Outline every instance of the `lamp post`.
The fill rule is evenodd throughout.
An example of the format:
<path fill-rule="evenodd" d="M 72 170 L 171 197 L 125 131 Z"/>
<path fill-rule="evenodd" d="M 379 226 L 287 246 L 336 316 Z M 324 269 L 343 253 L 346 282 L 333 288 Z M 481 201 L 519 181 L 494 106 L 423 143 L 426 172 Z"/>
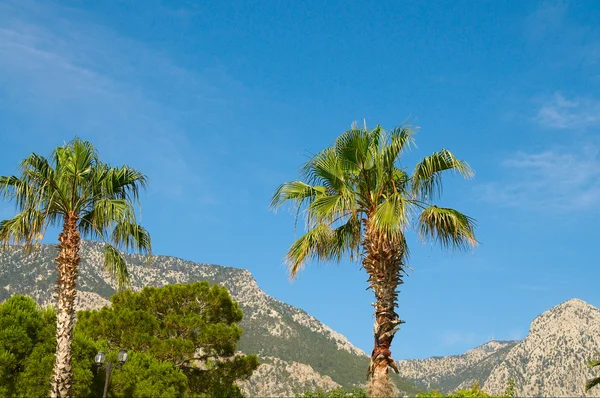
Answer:
<path fill-rule="evenodd" d="M 106 371 L 105 382 L 103 394 L 103 398 L 107 398 L 107 392 L 111 373 L 114 367 L 112 362 L 110 361 L 104 366 L 103 365 L 106 359 L 105 354 L 101 351 L 99 351 L 94 358 L 96 365 L 100 368 L 104 367 Z M 119 363 L 115 366 L 121 367 L 127 361 L 128 355 L 126 350 L 122 349 L 118 354 L 118 359 Z"/>

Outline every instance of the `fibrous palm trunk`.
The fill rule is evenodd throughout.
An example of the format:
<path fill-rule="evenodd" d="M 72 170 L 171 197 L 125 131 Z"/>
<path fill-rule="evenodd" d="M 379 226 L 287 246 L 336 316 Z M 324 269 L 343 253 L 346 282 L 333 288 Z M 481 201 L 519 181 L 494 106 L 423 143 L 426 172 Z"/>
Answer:
<path fill-rule="evenodd" d="M 398 373 L 397 367 L 391 356 L 390 346 L 398 327 L 402 323 L 395 311 L 397 304 L 397 288 L 402 282 L 402 277 L 404 273 L 403 263 L 404 243 L 400 236 L 390 236 L 374 229 L 366 222 L 365 237 L 363 244 L 365 254 L 362 263 L 369 276 L 368 282 L 376 297 L 375 303 L 374 346 L 369 365 L 367 376 L 370 380 L 369 387 L 369 393 L 371 397 L 388 397 L 394 395 L 394 386 L 389 379 L 388 371 L 390 366 Z"/>
<path fill-rule="evenodd" d="M 76 295 L 76 279 L 78 274 L 80 234 L 77 228 L 78 217 L 74 216 L 66 216 L 64 222 L 63 229 L 59 237 L 59 253 L 56 259 L 58 276 L 57 285 L 58 294 L 57 307 L 57 328 L 56 333 L 57 337 L 56 354 L 51 396 L 56 397 L 69 397 L 73 378 L 72 363 L 71 365 L 73 332 L 75 321 L 75 312 L 74 307 Z"/>

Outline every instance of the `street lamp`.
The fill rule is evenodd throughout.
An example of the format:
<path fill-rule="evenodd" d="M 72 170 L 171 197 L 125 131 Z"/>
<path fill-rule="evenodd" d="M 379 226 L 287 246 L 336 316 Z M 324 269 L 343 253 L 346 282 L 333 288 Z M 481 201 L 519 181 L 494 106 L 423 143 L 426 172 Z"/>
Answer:
<path fill-rule="evenodd" d="M 106 357 L 103 351 L 99 351 L 96 355 L 94 359 L 96 364 L 100 368 L 105 367 L 106 371 L 105 382 L 103 394 L 103 398 L 107 398 L 107 393 L 110 376 L 112 371 L 114 367 L 110 360 L 107 365 L 103 367 Z M 118 354 L 118 359 L 119 363 L 115 366 L 122 367 L 128 357 L 128 352 L 122 348 Z"/>

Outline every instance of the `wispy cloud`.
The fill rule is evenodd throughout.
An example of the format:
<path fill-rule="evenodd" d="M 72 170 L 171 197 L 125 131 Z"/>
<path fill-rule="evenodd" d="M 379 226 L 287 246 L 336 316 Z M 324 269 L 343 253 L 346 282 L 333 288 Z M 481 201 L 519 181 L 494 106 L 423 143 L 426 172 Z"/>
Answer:
<path fill-rule="evenodd" d="M 180 67 L 175 61 L 142 43 L 123 37 L 103 26 L 79 20 L 82 12 L 61 6 L 25 1 L 21 3 L 0 3 L 0 83 L 3 89 L 0 102 L 25 123 L 33 141 L 46 141 L 45 145 L 55 145 L 78 135 L 92 140 L 100 149 L 107 148 L 108 161 L 117 164 L 127 159 L 151 177 L 150 191 L 173 198 L 191 198 L 202 195 L 202 202 L 207 200 L 211 184 L 201 171 L 212 167 L 226 141 L 220 134 L 211 134 L 219 123 L 251 96 L 244 86 L 218 68 L 201 69 L 194 71 Z M 206 144 L 203 152 L 193 152 L 191 142 L 201 134 Z"/>
<path fill-rule="evenodd" d="M 570 14 L 569 3 L 565 1 L 545 1 L 540 3 L 538 8 L 525 20 L 526 37 L 534 46 L 544 46 L 549 57 L 546 61 L 554 65 L 574 64 L 580 67 L 595 67 L 600 61 L 600 27 L 596 24 L 582 24 L 579 18 L 575 18 Z"/>
<path fill-rule="evenodd" d="M 578 129 L 600 125 L 600 101 L 587 98 L 574 98 L 568 99 L 559 93 L 555 93 L 553 97 L 542 105 L 539 109 L 534 119 L 543 126 L 554 129 Z"/>
<path fill-rule="evenodd" d="M 546 1 L 539 6 L 526 20 L 526 27 L 530 40 L 539 40 L 546 37 L 562 27 L 563 27 L 567 13 L 567 5 L 565 2 L 555 1 Z"/>
<path fill-rule="evenodd" d="M 550 209 L 564 211 L 596 209 L 600 201 L 600 151 L 597 146 L 589 144 L 579 151 L 568 151 L 564 149 L 549 150 L 537 153 L 520 152 L 505 160 L 501 165 L 505 172 L 505 177 L 501 180 L 479 186 L 480 195 L 485 200 L 500 205 L 506 206 L 535 208 L 543 210 Z"/>

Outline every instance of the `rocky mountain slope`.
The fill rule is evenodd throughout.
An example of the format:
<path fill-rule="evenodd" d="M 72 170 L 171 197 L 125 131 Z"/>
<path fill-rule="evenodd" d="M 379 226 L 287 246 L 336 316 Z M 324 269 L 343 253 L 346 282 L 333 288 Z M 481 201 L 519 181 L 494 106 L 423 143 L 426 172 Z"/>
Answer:
<path fill-rule="evenodd" d="M 157 256 L 148 264 L 143 257 L 127 255 L 133 288 L 206 280 L 226 286 L 241 306 L 245 315 L 242 325 L 245 331 L 239 346 L 242 351 L 259 355 L 263 364 L 243 387 L 247 394 L 253 396 L 292 396 L 297 392 L 319 388 L 330 389 L 340 386 L 351 387 L 363 382 L 368 357 L 345 338 L 305 312 L 268 296 L 259 287 L 249 271 L 215 265 L 199 264 L 171 257 Z M 600 387 L 585 395 L 583 389 L 585 381 L 598 373 L 586 365 L 600 349 L 600 310 L 578 299 L 572 299 L 545 312 L 532 321 L 529 334 L 523 341 L 491 341 L 461 355 L 398 361 L 401 379 L 395 379 L 405 393 L 413 395 L 419 390 L 436 389 L 446 392 L 469 386 L 477 380 L 486 392 L 501 394 L 511 378 L 515 380 L 517 396 L 600 396 Z M 25 255 L 19 247 L 0 251 L 0 301 L 18 293 L 31 295 L 41 304 L 52 303 L 56 277 L 54 268 L 55 246 L 44 245 L 33 254 Z M 78 308 L 97 308 L 109 304 L 108 298 L 115 292 L 115 284 L 102 269 L 101 245 L 84 241 L 79 281 Z"/>
<path fill-rule="evenodd" d="M 242 352 L 258 354 L 263 364 L 244 386 L 246 393 L 253 396 L 292 396 L 297 392 L 319 388 L 329 389 L 341 386 L 350 388 L 364 381 L 368 358 L 364 352 L 354 346 L 344 337 L 305 312 L 268 296 L 259 287 L 249 271 L 242 269 L 206 264 L 200 264 L 166 256 L 155 256 L 150 263 L 142 256 L 126 255 L 133 290 L 137 290 L 144 286 L 160 286 L 173 283 L 184 283 L 204 280 L 226 286 L 235 300 L 239 302 L 245 315 L 241 325 L 245 331 L 238 347 Z M 0 302 L 14 294 L 28 294 L 42 305 L 52 303 L 56 278 L 54 261 L 56 246 L 43 245 L 32 254 L 25 255 L 21 248 L 12 247 L 0 252 Z M 102 269 L 102 244 L 84 241 L 81 253 L 82 260 L 78 282 L 78 308 L 98 308 L 109 304 L 108 298 L 116 292 L 116 285 Z M 417 392 L 414 386 L 397 379 L 401 389 L 409 393 Z"/>
<path fill-rule="evenodd" d="M 446 392 L 469 387 L 476 381 L 486 380 L 494 368 L 503 361 L 507 354 L 518 342 L 512 341 L 492 341 L 468 351 L 464 354 L 460 355 L 441 357 L 435 357 L 418 360 L 398 360 L 398 366 L 402 377 L 411 381 L 425 390 L 434 389 Z"/>
<path fill-rule="evenodd" d="M 596 354 L 600 349 L 600 310 L 579 299 L 571 299 L 543 313 L 532 322 L 528 336 L 521 342 L 511 349 L 501 364 L 495 367 L 483 385 L 484 390 L 494 393 L 504 390 L 507 382 L 512 377 L 516 383 L 518 396 L 550 396 L 555 397 L 600 396 L 600 389 L 595 388 L 586 395 L 584 391 L 585 380 L 600 375 L 585 364 L 590 360 L 596 358 Z"/>
<path fill-rule="evenodd" d="M 448 392 L 461 388 L 468 388 L 474 381 L 478 381 L 484 390 L 492 394 L 500 394 L 504 392 L 510 379 L 515 380 L 517 397 L 555 397 L 600 396 L 600 389 L 596 388 L 586 394 L 584 390 L 585 380 L 600 375 L 586 365 L 600 349 L 600 310 L 578 299 L 572 299 L 548 310 L 539 316 L 532 322 L 528 336 L 522 341 L 493 341 L 480 346 L 461 355 L 414 360 L 399 361 L 399 367 L 402 377 L 413 382 L 423 389 L 435 389 Z"/>

